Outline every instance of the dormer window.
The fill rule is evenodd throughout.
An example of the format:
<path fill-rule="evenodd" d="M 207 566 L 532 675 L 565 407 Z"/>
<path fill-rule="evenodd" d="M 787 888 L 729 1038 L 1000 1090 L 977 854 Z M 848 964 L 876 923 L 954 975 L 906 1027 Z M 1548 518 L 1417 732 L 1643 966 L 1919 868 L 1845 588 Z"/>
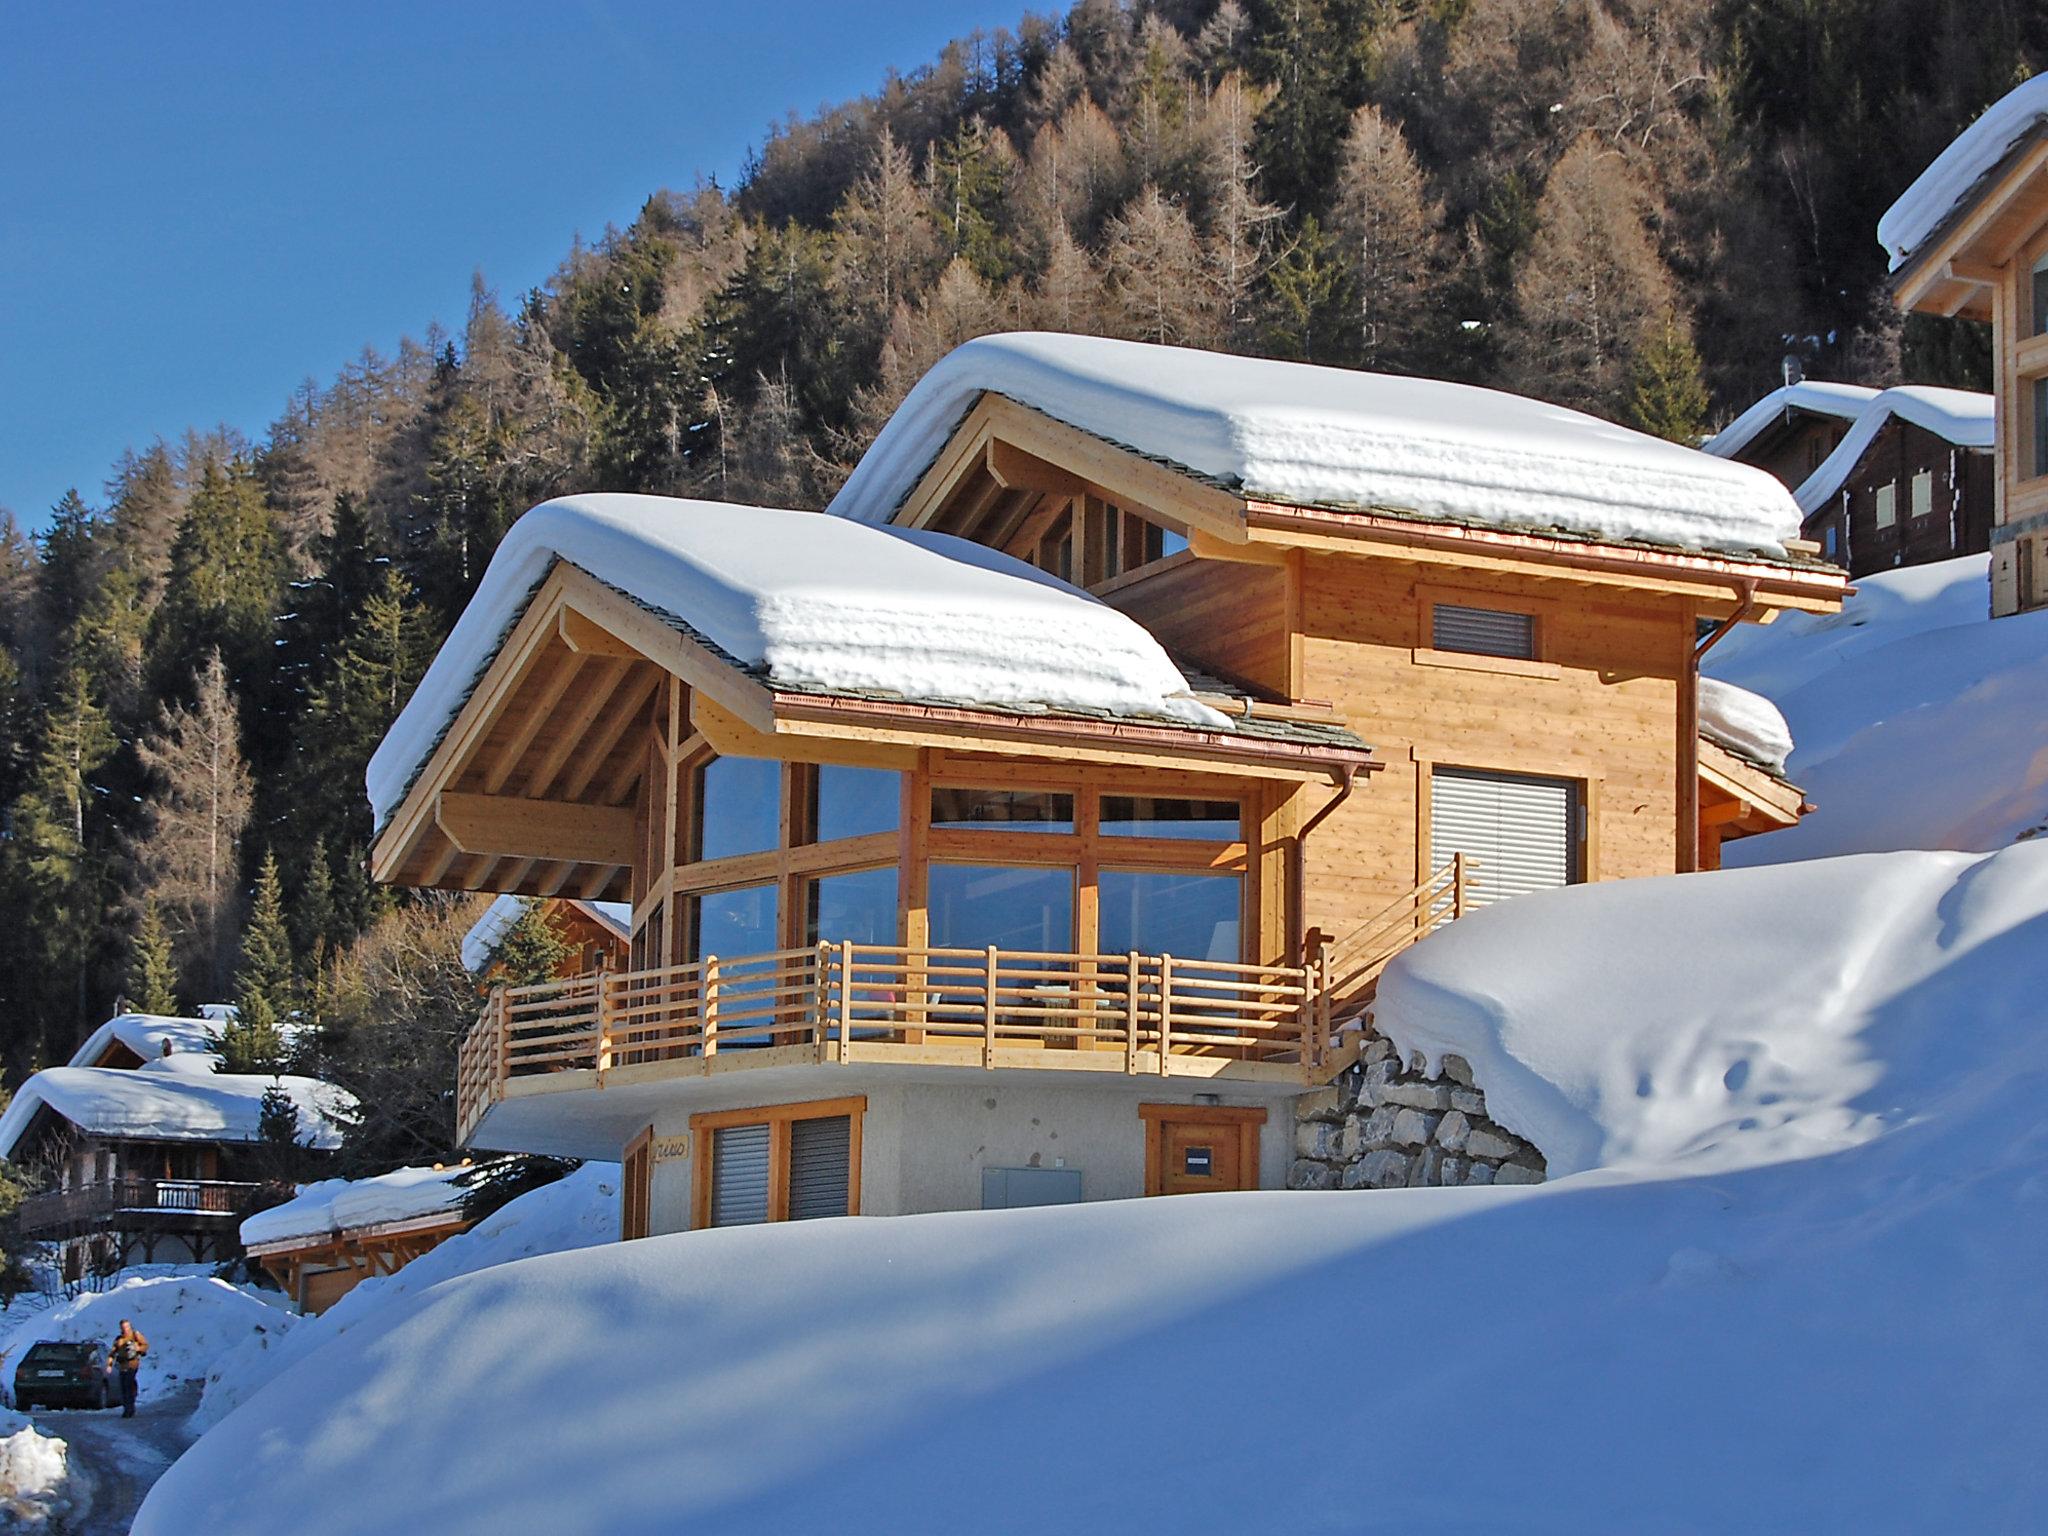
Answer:
<path fill-rule="evenodd" d="M 1532 660 L 1536 658 L 1536 621 L 1532 614 L 1499 609 L 1439 603 L 1432 605 L 1432 647 L 1439 651 Z"/>

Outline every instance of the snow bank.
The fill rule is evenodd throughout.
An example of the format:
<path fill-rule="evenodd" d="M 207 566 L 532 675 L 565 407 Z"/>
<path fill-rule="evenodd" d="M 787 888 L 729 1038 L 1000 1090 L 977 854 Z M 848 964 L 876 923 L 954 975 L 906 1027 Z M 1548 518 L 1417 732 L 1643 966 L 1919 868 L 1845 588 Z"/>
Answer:
<path fill-rule="evenodd" d="M 340 1146 L 344 1120 L 353 1113 L 357 1102 L 345 1089 L 309 1077 L 214 1073 L 210 1057 L 192 1054 L 153 1059 L 137 1069 L 61 1067 L 36 1072 L 23 1083 L 0 1118 L 0 1157 L 10 1156 L 40 1108 L 47 1107 L 90 1134 L 109 1137 L 252 1142 L 260 1139 L 261 1103 L 265 1091 L 280 1083 L 299 1109 L 299 1140 L 316 1149 L 331 1150 Z"/>
<path fill-rule="evenodd" d="M 953 350 L 913 388 L 827 509 L 845 519 L 886 522 L 982 393 L 995 392 L 1067 423 L 1256 497 L 1293 504 L 1404 510 L 1431 517 L 1781 557 L 1798 521 L 1783 488 L 1773 477 L 1561 407 L 1473 386 L 1092 337 L 1027 333 L 982 337 Z"/>
<path fill-rule="evenodd" d="M 1894 417 L 1908 421 L 1962 448 L 1989 450 L 1994 441 L 1995 401 L 1991 394 L 1931 386 L 1898 386 L 1884 390 L 1867 406 L 1845 437 L 1793 494 L 1802 514 L 1809 517 L 1830 502 L 1888 422 Z"/>
<path fill-rule="evenodd" d="M 1557 1142 L 1554 1166 L 1618 1157 L 1629 1165 L 1533 1187 L 1248 1194 L 703 1231 L 505 1265 L 443 1285 L 336 1340 L 204 1437 L 151 1493 L 135 1532 L 268 1536 L 284 1506 L 305 1536 L 379 1529 L 585 1533 L 1411 1529 L 1443 1521 L 1516 1532 L 2034 1529 L 2048 1500 L 2039 1373 L 2048 1331 L 2038 1293 L 2048 1234 L 2048 1039 L 2038 1009 L 2048 978 L 2048 847 L 1980 859 L 1934 854 L 1581 887 L 1492 907 L 1425 943 L 1396 981 L 1467 1051 L 1497 1035 L 1502 1093 Z M 1572 1042 L 1538 1065 L 1522 1039 Z"/>
<path fill-rule="evenodd" d="M 28 1348 L 41 1340 L 113 1341 L 122 1318 L 130 1319 L 151 1345 L 140 1372 L 140 1389 L 147 1394 L 177 1382 L 202 1380 L 215 1361 L 254 1335 L 280 1333 L 293 1321 L 272 1293 L 242 1289 L 210 1276 L 189 1273 L 128 1279 L 106 1292 L 85 1294 L 31 1317 L 0 1338 L 0 1366 L 10 1374 Z"/>
<path fill-rule="evenodd" d="M 461 618 L 368 766 L 367 788 L 380 825 L 468 694 L 533 588 L 560 558 L 703 634 L 746 667 L 760 669 L 771 683 L 831 690 L 876 690 L 915 700 L 1001 707 L 1072 708 L 1221 728 L 1225 717 L 1187 697 L 1189 686 L 1154 639 L 1136 622 L 1025 563 L 957 538 L 902 530 L 881 530 L 809 513 L 647 496 L 608 494 L 555 499 L 531 510 L 509 530 Z"/>
<path fill-rule="evenodd" d="M 618 1241 L 618 1164 L 588 1163 L 565 1178 L 512 1200 L 470 1230 L 448 1239 L 392 1275 L 364 1280 L 319 1317 L 281 1319 L 288 1326 L 252 1336 L 211 1363 L 202 1400 L 189 1422 L 196 1431 L 208 1429 L 280 1373 L 395 1303 L 408 1301 L 445 1280 L 521 1259 Z"/>
<path fill-rule="evenodd" d="M 467 1191 L 455 1181 L 470 1170 L 467 1164 L 441 1168 L 406 1167 L 358 1180 L 332 1179 L 302 1187 L 293 1199 L 251 1215 L 240 1226 L 241 1242 L 251 1247 L 293 1239 L 322 1237 L 337 1232 L 419 1219 L 458 1211 Z"/>
<path fill-rule="evenodd" d="M 1773 390 L 1741 413 L 1733 422 L 1702 444 L 1702 451 L 1717 457 L 1735 458 L 1766 430 L 1777 423 L 1787 409 L 1797 409 L 1853 422 L 1880 392 L 1867 386 L 1812 380 L 1805 380 Z"/>
<path fill-rule="evenodd" d="M 1781 712 L 1764 696 L 1705 675 L 1699 679 L 1699 729 L 1705 737 L 1741 757 L 1781 774 L 1795 742 Z"/>
<path fill-rule="evenodd" d="M 1798 744 L 1786 771 L 1818 808 L 1794 827 L 1724 845 L 1724 861 L 1732 867 L 1899 848 L 1993 850 L 2048 824 L 2048 662 L 2048 613 L 1988 619 L 1987 555 L 1976 555 L 1862 579 L 1839 615 L 1788 615 L 1768 627 L 1744 627 L 1707 655 L 1705 665 L 1715 676 L 1768 696 L 1782 711 Z"/>
<path fill-rule="evenodd" d="M 74 1478 L 69 1464 L 68 1447 L 63 1439 L 42 1433 L 26 1415 L 0 1408 L 0 1532 L 67 1529 L 66 1520 L 89 1512 L 90 1500 Z"/>
<path fill-rule="evenodd" d="M 1890 268 L 1895 271 L 1935 232 L 1979 181 L 1994 169 L 2016 143 L 2048 119 L 2048 76 L 2036 76 L 2015 88 L 1976 119 L 1928 167 L 1878 220 L 1877 239 L 1890 255 Z"/>

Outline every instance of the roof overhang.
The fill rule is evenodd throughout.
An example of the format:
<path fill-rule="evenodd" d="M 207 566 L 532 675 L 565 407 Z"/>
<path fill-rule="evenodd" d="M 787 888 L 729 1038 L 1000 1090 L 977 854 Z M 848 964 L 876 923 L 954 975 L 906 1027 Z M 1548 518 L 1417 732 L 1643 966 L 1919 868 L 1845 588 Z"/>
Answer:
<path fill-rule="evenodd" d="M 467 1229 L 472 1223 L 458 1211 L 445 1211 L 395 1221 L 295 1235 L 263 1243 L 244 1244 L 247 1254 L 254 1259 L 287 1255 L 318 1256 L 330 1252 L 338 1254 L 351 1247 L 408 1237 L 434 1236 L 446 1238 Z"/>
<path fill-rule="evenodd" d="M 1702 737 L 1698 744 L 1698 770 L 1701 787 L 1700 816 L 1703 825 L 1719 827 L 1723 838 L 1734 838 L 1793 826 L 1810 809 L 1799 787 L 1734 754 L 1718 744 Z"/>
<path fill-rule="evenodd" d="M 1890 277 L 1893 294 L 1901 309 L 1989 322 L 1992 317 L 1994 290 L 2002 272 L 2048 222 L 2048 128 L 2037 127 L 2014 145 L 2000 162 Z"/>

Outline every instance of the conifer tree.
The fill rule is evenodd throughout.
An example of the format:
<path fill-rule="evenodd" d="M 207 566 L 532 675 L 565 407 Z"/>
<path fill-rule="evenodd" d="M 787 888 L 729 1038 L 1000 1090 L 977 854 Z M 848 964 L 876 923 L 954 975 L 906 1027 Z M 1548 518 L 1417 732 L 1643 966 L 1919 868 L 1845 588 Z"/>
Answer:
<path fill-rule="evenodd" d="M 177 972 L 169 933 L 162 921 L 154 898 L 144 900 L 142 914 L 133 940 L 127 979 L 128 998 L 132 1006 L 141 1012 L 160 1015 L 175 1015 L 178 1010 L 176 983 Z"/>
<path fill-rule="evenodd" d="M 1350 286 L 1356 308 L 1356 358 L 1365 368 L 1378 370 L 1413 362 L 1413 342 L 1423 328 L 1425 305 L 1438 257 L 1432 208 L 1423 174 L 1399 127 L 1368 105 L 1355 112 L 1343 145 L 1330 219 L 1350 264 Z"/>
<path fill-rule="evenodd" d="M 236 973 L 235 1000 L 238 1018 L 223 1031 L 222 1052 L 229 1071 L 243 1072 L 277 1070 L 284 1057 L 284 1026 L 294 1012 L 294 971 L 279 873 L 274 855 L 266 849 L 253 890 L 248 921 L 243 935 L 241 963 Z"/>
<path fill-rule="evenodd" d="M 170 571 L 164 600 L 157 613 L 151 649 L 160 693 L 174 697 L 202 665 L 209 651 L 219 650 L 231 675 L 245 691 L 261 688 L 269 680 L 271 627 L 282 587 L 283 553 L 279 534 L 255 474 L 246 462 L 206 462 L 171 551 Z"/>
<path fill-rule="evenodd" d="M 1157 187 L 1147 187 L 1110 225 L 1106 262 L 1117 333 L 1136 340 L 1197 346 L 1207 345 L 1216 338 L 1219 326 L 1217 295 L 1204 281 L 1202 245 L 1186 213 L 1163 196 Z"/>
<path fill-rule="evenodd" d="M 1701 361 L 1687 328 L 1675 313 L 1669 313 L 1638 354 L 1632 367 L 1627 416 L 1632 426 L 1674 442 L 1696 445 L 1704 435 L 1710 403 L 1702 375 Z"/>
<path fill-rule="evenodd" d="M 487 971 L 492 982 L 514 987 L 551 981 L 576 951 L 553 918 L 546 900 L 527 901 L 518 920 L 510 927 L 492 951 Z"/>
<path fill-rule="evenodd" d="M 1349 329 L 1355 317 L 1350 272 L 1335 241 L 1312 215 L 1305 217 L 1296 238 L 1274 264 L 1268 275 L 1262 339 L 1275 355 L 1297 361 L 1324 363 L 1337 361 L 1348 351 Z"/>

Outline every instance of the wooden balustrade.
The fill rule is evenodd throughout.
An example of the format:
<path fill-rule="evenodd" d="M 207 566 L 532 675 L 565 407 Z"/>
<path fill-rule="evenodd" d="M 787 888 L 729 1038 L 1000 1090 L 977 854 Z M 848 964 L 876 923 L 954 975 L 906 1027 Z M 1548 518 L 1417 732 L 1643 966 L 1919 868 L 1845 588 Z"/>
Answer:
<path fill-rule="evenodd" d="M 186 1219 L 240 1217 L 252 1210 L 264 1186 L 251 1182 L 122 1176 L 31 1194 L 22 1199 L 18 1219 L 24 1233 L 50 1232 L 81 1226 L 119 1224 L 116 1218 L 157 1219 L 173 1226 Z"/>
<path fill-rule="evenodd" d="M 1359 1018 L 1373 1000 L 1380 976 L 1395 957 L 1447 922 L 1463 916 L 1470 907 L 1473 877 L 1478 862 L 1459 852 L 1422 883 L 1338 939 L 1321 947 L 1321 992 L 1332 1021 L 1332 1034 Z"/>

